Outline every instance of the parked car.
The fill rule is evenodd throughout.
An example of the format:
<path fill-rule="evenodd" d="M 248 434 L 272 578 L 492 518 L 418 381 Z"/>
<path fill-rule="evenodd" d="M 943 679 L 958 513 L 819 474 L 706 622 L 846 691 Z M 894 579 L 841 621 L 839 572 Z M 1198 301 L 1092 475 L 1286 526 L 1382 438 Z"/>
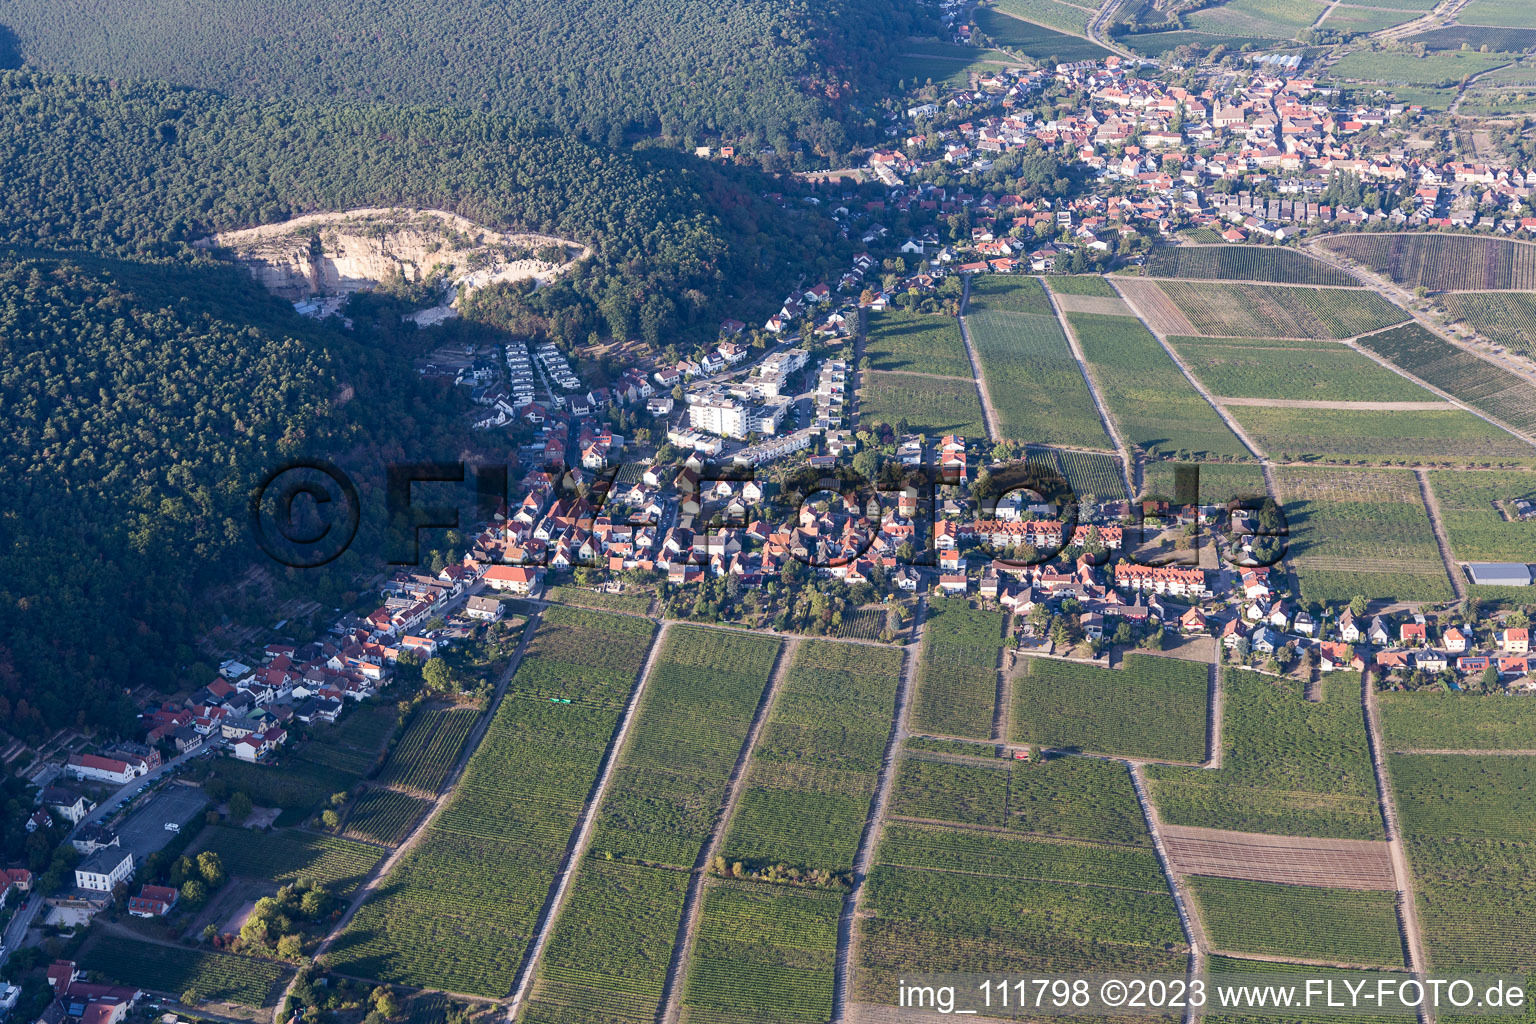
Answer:
<path fill-rule="evenodd" d="M 181 826 L 175 822 L 166 822 L 163 827 L 165 831 L 179 833 Z"/>

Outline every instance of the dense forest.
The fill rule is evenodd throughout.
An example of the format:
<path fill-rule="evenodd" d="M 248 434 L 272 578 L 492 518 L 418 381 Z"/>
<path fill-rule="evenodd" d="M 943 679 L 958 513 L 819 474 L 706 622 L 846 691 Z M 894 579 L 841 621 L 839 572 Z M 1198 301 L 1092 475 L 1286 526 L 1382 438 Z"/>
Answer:
<path fill-rule="evenodd" d="M 845 149 L 845 130 L 868 133 L 859 103 L 892 82 L 893 58 L 914 22 L 913 5 L 891 0 L 578 0 L 341 0 L 320 4 L 291 0 L 212 4 L 199 0 L 0 0 L 0 25 L 13 30 L 24 58 L 46 69 L 175 81 L 245 96 L 443 105 L 533 117 L 614 145 L 628 134 L 663 134 L 683 142 L 717 136 L 784 151 L 800 141 L 823 154 Z"/>

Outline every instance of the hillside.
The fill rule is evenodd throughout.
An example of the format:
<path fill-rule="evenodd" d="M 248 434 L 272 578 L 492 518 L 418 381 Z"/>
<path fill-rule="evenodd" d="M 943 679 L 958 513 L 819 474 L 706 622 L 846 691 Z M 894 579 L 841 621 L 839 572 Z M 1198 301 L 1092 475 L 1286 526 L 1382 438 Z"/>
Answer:
<path fill-rule="evenodd" d="M 816 146 L 839 149 L 851 104 L 874 94 L 888 78 L 911 7 L 897 0 L 844 0 L 816 5 L 748 0 L 594 0 L 556 4 L 546 0 L 395 0 L 350 0 L 320 5 L 291 0 L 210 4 L 177 0 L 0 0 L 0 25 L 14 33 L 21 56 L 46 69 L 177 81 L 245 96 L 445 105 L 538 118 L 613 143 L 629 132 L 687 137 L 719 135 L 783 149 L 800 136 Z"/>

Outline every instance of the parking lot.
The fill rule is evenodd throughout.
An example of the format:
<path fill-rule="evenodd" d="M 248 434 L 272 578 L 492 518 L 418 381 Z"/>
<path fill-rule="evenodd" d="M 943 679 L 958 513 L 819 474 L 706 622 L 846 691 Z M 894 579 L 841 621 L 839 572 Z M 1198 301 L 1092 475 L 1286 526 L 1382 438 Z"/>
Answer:
<path fill-rule="evenodd" d="M 149 799 L 147 803 L 127 818 L 117 830 L 120 836 L 122 847 L 132 852 L 137 863 L 167 845 L 178 833 L 166 829 L 165 824 L 172 823 L 184 827 L 206 808 L 208 799 L 200 788 L 175 784 L 170 784 Z"/>

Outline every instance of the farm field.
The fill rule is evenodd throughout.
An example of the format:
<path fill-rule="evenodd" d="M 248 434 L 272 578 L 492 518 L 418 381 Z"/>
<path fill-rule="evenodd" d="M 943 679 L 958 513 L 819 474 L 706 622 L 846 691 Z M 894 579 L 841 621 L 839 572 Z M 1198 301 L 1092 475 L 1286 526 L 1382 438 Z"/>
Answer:
<path fill-rule="evenodd" d="M 1319 243 L 1408 288 L 1423 287 L 1432 291 L 1455 290 L 1536 290 L 1536 244 L 1475 236 L 1432 233 L 1373 233 L 1337 235 Z M 1471 57 L 1487 56 L 1472 52 Z M 1466 51 L 1456 51 L 1457 57 Z"/>
<path fill-rule="evenodd" d="M 1476 51 L 1486 44 L 1493 51 L 1514 52 L 1528 49 L 1536 45 L 1536 27 L 1486 27 L 1468 24 L 1458 24 L 1428 31 L 1409 37 L 1408 43 L 1423 43 L 1430 49 L 1444 49 L 1459 50 L 1464 43 Z M 1496 77 L 1501 73 L 1495 72 L 1490 78 Z"/>
<path fill-rule="evenodd" d="M 1439 389 L 1505 423 L 1528 432 L 1536 429 L 1536 385 L 1443 340 L 1417 324 L 1410 325 L 1360 339 L 1359 344 Z"/>
<path fill-rule="evenodd" d="M 1221 983 L 1220 978 L 1247 984 L 1302 983 L 1307 979 L 1315 978 L 1333 981 L 1338 988 L 1347 980 L 1358 981 L 1358 973 L 1319 967 L 1214 955 L 1207 959 L 1207 971 L 1213 983 Z M 1381 1024 L 1386 1021 L 1407 1024 L 1416 1020 L 1414 1013 L 1384 1013 L 1374 1010 L 1359 1014 L 1344 1014 L 1338 1009 L 1318 1007 L 1310 1009 L 1296 1009 L 1287 1016 L 1297 1024 L 1311 1024 L 1315 1022 L 1331 1024 Z M 1209 1011 L 1202 1019 L 1209 1024 L 1273 1024 L 1278 1018 L 1268 1014 L 1219 1014 Z"/>
<path fill-rule="evenodd" d="M 300 746 L 294 753 L 298 758 L 349 774 L 364 775 L 373 767 L 385 738 L 394 730 L 398 717 L 398 711 L 389 703 L 373 703 L 354 709 L 328 728 L 322 726 L 316 738 Z"/>
<path fill-rule="evenodd" d="M 1249 498 L 1266 494 L 1266 486 L 1261 467 L 1255 464 L 1230 464 L 1204 463 L 1188 465 L 1199 472 L 1198 482 L 1199 498 L 1202 503 L 1224 503 L 1235 497 Z M 1175 500 L 1176 470 L 1180 463 L 1165 461 L 1146 464 L 1143 469 L 1143 488 L 1145 494 L 1165 496 L 1169 500 Z"/>
<path fill-rule="evenodd" d="M 1412 692 L 1383 692 L 1378 695 L 1384 741 L 1388 750 L 1536 750 L 1536 716 L 1528 700 L 1521 696 Z"/>
<path fill-rule="evenodd" d="M 997 413 L 999 430 L 1004 437 L 1039 443 L 1053 443 L 1110 450 L 1114 446 L 1104 428 L 1079 365 L 1073 357 L 1058 321 L 1051 315 L 986 311 L 966 314 L 966 322 L 989 395 Z"/>
<path fill-rule="evenodd" d="M 510 990 L 519 962 L 647 652 L 654 627 L 647 620 L 555 605 L 547 607 L 506 695 L 456 789 L 419 844 L 397 863 L 330 950 L 337 969 L 353 975 L 501 999 Z"/>
<path fill-rule="evenodd" d="M 681 1024 L 757 1024 L 762 1021 L 814 1024 L 828 1020 L 832 1012 L 838 920 L 843 905 L 840 893 L 713 878 L 706 883 L 696 938 L 682 993 Z"/>
<path fill-rule="evenodd" d="M 1530 7 L 1521 0 L 1474 0 L 1458 15 L 1458 20 L 1466 25 L 1501 26 L 1528 28 L 1532 27 Z"/>
<path fill-rule="evenodd" d="M 911 713 L 911 726 L 913 731 L 984 739 L 991 736 L 996 700 L 999 658 L 1003 643 L 1004 616 L 1000 611 L 972 608 L 965 599 L 935 597 L 929 604 Z"/>
<path fill-rule="evenodd" d="M 283 808 L 285 813 L 278 824 L 301 821 L 322 801 L 339 791 L 348 789 L 358 781 L 358 775 L 296 758 L 280 767 L 264 764 L 254 764 L 227 758 L 218 760 L 212 769 L 211 776 L 226 781 L 231 792 L 245 792 L 256 806 Z"/>
<path fill-rule="evenodd" d="M 1274 471 L 1289 525 L 1289 559 L 1299 577 L 1302 600 L 1316 604 L 1348 602 L 1354 595 L 1425 602 L 1450 601 L 1454 596 L 1415 477 L 1408 470 L 1339 470 L 1283 467 Z"/>
<path fill-rule="evenodd" d="M 863 351 L 876 371 L 899 370 L 972 379 L 972 373 L 956 318 L 940 314 L 919 314 L 896 309 L 870 314 L 867 337 Z"/>
<path fill-rule="evenodd" d="M 1515 55 L 1456 50 L 1433 52 L 1421 58 L 1408 53 L 1367 52 L 1361 51 L 1348 54 L 1333 64 L 1330 70 L 1334 76 L 1348 80 L 1395 84 L 1444 87 L 1456 85 L 1463 78 L 1490 70 L 1515 59 Z"/>
<path fill-rule="evenodd" d="M 727 779 L 745 740 L 781 644 L 776 638 L 674 625 L 656 661 L 627 744 L 620 757 L 593 834 L 592 849 L 596 854 L 682 868 L 694 865 L 723 799 Z"/>
<path fill-rule="evenodd" d="M 97 934 L 80 957 L 80 965 L 115 982 L 177 997 L 194 988 L 203 999 L 235 1002 L 257 1008 L 274 1007 L 293 969 L 288 965 L 244 956 L 148 942 L 111 934 Z"/>
<path fill-rule="evenodd" d="M 429 708 L 423 707 L 417 713 L 396 744 L 377 780 L 382 785 L 406 790 L 425 796 L 435 796 L 459 756 L 464 743 L 479 717 L 479 711 L 472 707 Z"/>
<path fill-rule="evenodd" d="M 1331 342 L 1289 342 L 1259 339 L 1224 339 L 1184 336 L 1167 338 L 1192 371 L 1215 396 L 1302 400 L 1443 402 L 1438 396 L 1351 349 Z"/>
<path fill-rule="evenodd" d="M 383 788 L 370 788 L 354 802 L 346 821 L 344 834 L 347 838 L 393 846 L 399 845 L 407 836 L 416 823 L 432 807 L 430 800 Z"/>
<path fill-rule="evenodd" d="M 1314 23 L 1327 6 L 1314 0 L 1230 0 L 1224 4 L 1196 12 L 1183 19 L 1189 28 L 1199 31 L 1286 39 Z"/>
<path fill-rule="evenodd" d="M 227 875 L 268 881 L 276 887 L 302 879 L 322 884 L 334 893 L 343 896 L 353 891 L 373 869 L 384 853 L 376 847 L 342 839 L 291 830 L 263 832 L 214 825 L 205 832 L 201 847 L 219 854 Z"/>
<path fill-rule="evenodd" d="M 1431 488 L 1438 500 L 1441 522 L 1447 534 L 1454 558 L 1470 561 L 1519 561 L 1536 551 L 1536 520 L 1519 521 L 1512 502 L 1521 498 L 1536 500 L 1536 473 L 1518 473 L 1434 471 L 1428 474 Z"/>
<path fill-rule="evenodd" d="M 1091 8 L 1050 0 L 996 0 L 995 5 L 998 10 L 1019 18 L 1040 23 L 1067 32 L 1080 35 L 1084 33 L 1093 12 Z"/>
<path fill-rule="evenodd" d="M 1366 839 L 1384 839 L 1374 777 L 1368 755 L 1358 677 L 1340 671 L 1322 681 L 1322 701 L 1306 701 L 1300 684 L 1229 667 L 1224 673 L 1223 765 L 1218 771 L 1150 764 L 1147 771 L 1153 799 L 1167 823 L 1287 835 Z"/>
<path fill-rule="evenodd" d="M 1150 850 L 1095 846 L 973 831 L 893 826 L 881 845 L 865 887 L 853 982 L 855 999 L 877 1002 L 914 963 L 926 970 L 1017 974 L 1026 971 L 1133 971 L 1182 973 L 1187 961 L 1177 912 L 1154 854 Z"/>
<path fill-rule="evenodd" d="M 871 371 L 862 374 L 859 420 L 861 424 L 882 423 L 893 425 L 906 422 L 911 431 L 933 434 L 957 433 L 968 436 L 986 436 L 984 415 L 973 378 L 957 379 L 916 376 L 912 374 Z"/>
<path fill-rule="evenodd" d="M 1129 34 L 1118 39 L 1136 52 L 1156 59 L 1181 46 L 1190 45 L 1206 51 L 1220 45 L 1228 49 L 1236 49 L 1250 43 L 1260 47 L 1273 45 L 1272 39 L 1253 36 L 1235 36 L 1228 33 L 1215 31 L 1205 32 L 1181 30 Z M 1220 235 L 1215 235 L 1212 241 L 1220 241 Z"/>
<path fill-rule="evenodd" d="M 1222 337 L 1282 338 L 1347 338 L 1403 322 L 1409 315 L 1377 294 L 1363 289 L 1303 288 L 1268 285 L 1173 281 L 1156 282 L 1158 287 L 1195 328 L 1194 334 Z"/>
<path fill-rule="evenodd" d="M 1536 818 L 1529 800 L 1510 799 L 1512 793 L 1528 793 L 1536 782 L 1536 759 L 1512 756 L 1493 757 L 1394 755 L 1389 760 L 1390 776 L 1397 798 L 1431 968 L 1439 970 L 1453 969 L 1530 973 L 1536 966 Z"/>
<path fill-rule="evenodd" d="M 1147 259 L 1144 272 L 1153 277 L 1261 281 L 1288 284 L 1308 284 L 1346 287 L 1360 285 L 1360 281 L 1345 272 L 1291 249 L 1248 245 L 1209 245 L 1199 247 L 1183 246 L 1154 248 Z"/>
<path fill-rule="evenodd" d="M 1101 59 L 1109 52 L 1081 36 L 1070 35 L 1014 18 L 998 11 L 983 7 L 974 11 L 974 19 L 978 27 L 998 46 L 1021 53 L 1037 60 L 1058 62 Z"/>
<path fill-rule="evenodd" d="M 1047 837 L 1070 838 L 1117 845 L 1150 847 L 1150 840 L 1128 770 L 1121 764 L 1097 759 L 1067 756 L 1053 757 L 1035 766 L 1009 761 L 961 763 L 940 755 L 925 755 L 908 747 L 894 782 L 889 814 L 901 818 L 1002 827 Z"/>
<path fill-rule="evenodd" d="M 1296 957 L 1361 965 L 1404 966 L 1403 942 L 1398 928 L 1395 893 L 1326 888 L 1211 877 L 1193 876 L 1186 879 L 1213 947 L 1227 952 Z"/>
<path fill-rule="evenodd" d="M 969 277 L 970 292 L 965 309 L 968 314 L 985 311 L 1025 313 L 1052 317 L 1053 310 L 1040 280 L 1036 277 L 985 274 Z"/>
<path fill-rule="evenodd" d="M 1118 297 L 1112 286 L 1099 275 L 1052 275 L 1043 279 L 1052 293 L 1058 296 L 1067 295 L 1113 298 Z"/>
<path fill-rule="evenodd" d="M 1358 6 L 1339 6 L 1333 8 L 1321 23 L 1320 27 L 1355 33 L 1367 33 L 1377 31 L 1413 20 L 1423 13 Z"/>
<path fill-rule="evenodd" d="M 1040 658 L 1024 658 L 1012 681 L 1014 702 L 1010 741 L 1052 747 L 1070 747 L 1098 753 L 1197 763 L 1205 759 L 1209 666 L 1203 663 L 1128 653 L 1120 670 Z"/>
<path fill-rule="evenodd" d="M 1093 370 L 1105 402 L 1129 442 L 1149 451 L 1204 453 L 1208 455 L 1246 457 L 1249 453 L 1208 403 L 1197 392 L 1143 324 L 1133 318 L 1087 314 L 1066 315 Z"/>
<path fill-rule="evenodd" d="M 1535 448 L 1464 409 L 1442 406 L 1421 411 L 1365 409 L 1319 409 L 1232 405 L 1227 410 L 1264 451 L 1283 462 L 1308 457 L 1405 460 L 1410 462 L 1461 461 L 1485 461 L 1491 458 L 1519 459 L 1536 453 Z"/>
<path fill-rule="evenodd" d="M 914 42 L 908 45 L 908 50 L 898 58 L 901 77 L 908 85 L 930 81 L 958 88 L 969 87 L 971 73 L 986 74 L 1010 66 L 1017 66 L 1019 62 L 1003 51 L 934 41 L 920 43 Z"/>
<path fill-rule="evenodd" d="M 781 685 L 750 762 L 741 797 L 725 833 L 722 850 L 727 859 L 752 865 L 779 864 L 838 872 L 849 870 L 867 817 L 891 728 L 902 655 L 898 650 L 807 639 L 802 642 Z"/>
<path fill-rule="evenodd" d="M 598 610 L 644 615 L 649 609 L 653 595 L 648 592 L 631 591 L 618 594 L 567 585 L 550 587 L 545 594 L 546 600 Z"/>
<path fill-rule="evenodd" d="M 573 1020 L 653 1022 L 657 1016 L 689 879 L 688 872 L 588 858 L 582 865 L 546 947 L 526 1010 L 519 1018 L 529 1024 L 564 1024 Z"/>
<path fill-rule="evenodd" d="M 1080 501 L 1089 496 L 1104 498 L 1127 498 L 1121 460 L 1115 456 L 1086 452 L 1063 450 L 1031 446 L 1026 451 L 1026 460 L 1053 466 L 1066 480 Z"/>
<path fill-rule="evenodd" d="M 1530 358 L 1536 354 L 1536 295 L 1526 292 L 1461 292 L 1446 294 L 1441 299 L 1447 308 L 1451 321 L 1466 324 L 1490 342 Z"/>

